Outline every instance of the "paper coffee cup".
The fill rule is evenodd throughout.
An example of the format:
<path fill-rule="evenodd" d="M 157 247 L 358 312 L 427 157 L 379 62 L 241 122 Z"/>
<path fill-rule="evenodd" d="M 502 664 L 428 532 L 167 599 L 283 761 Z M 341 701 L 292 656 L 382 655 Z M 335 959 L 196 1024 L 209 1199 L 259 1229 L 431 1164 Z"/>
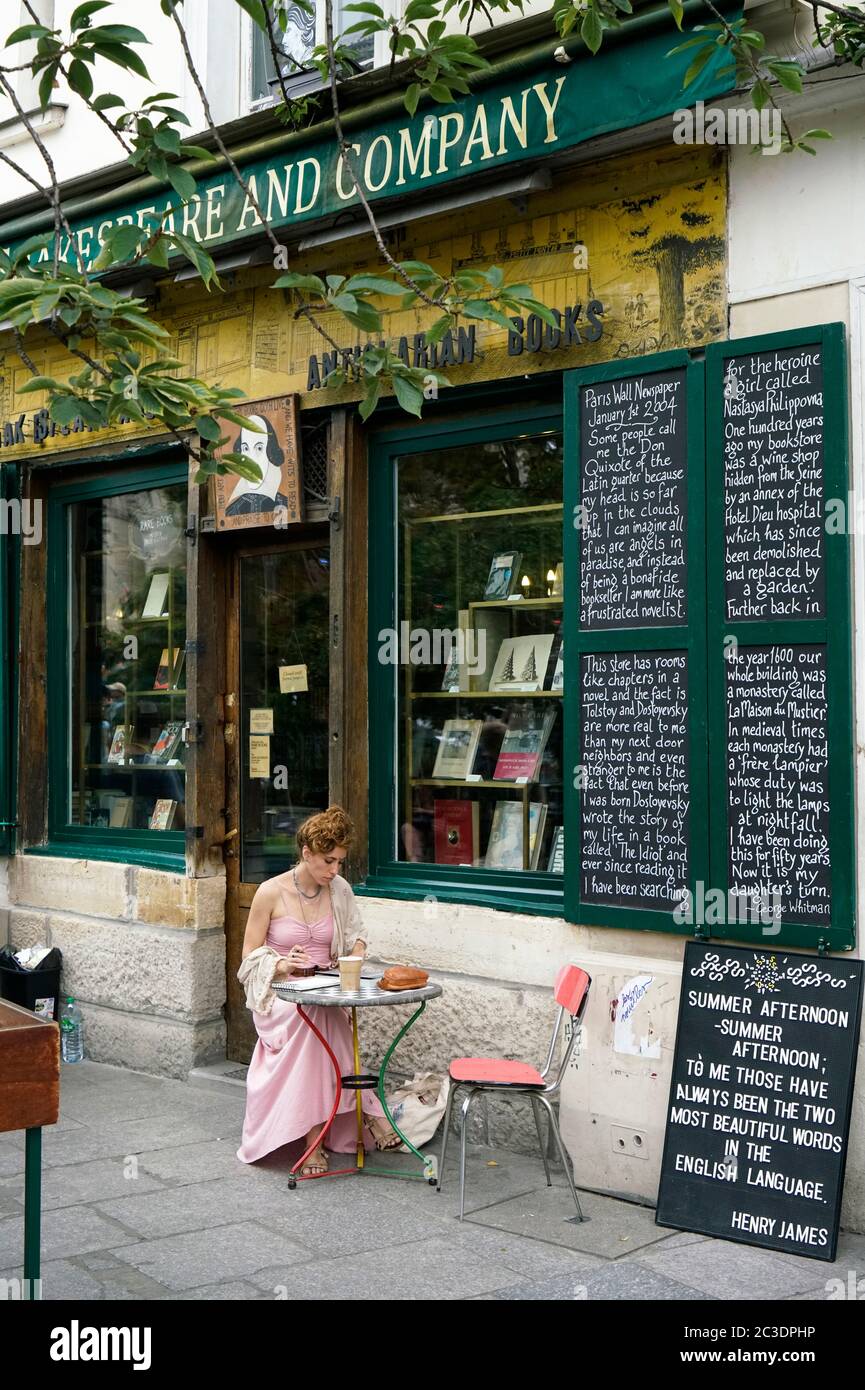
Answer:
<path fill-rule="evenodd" d="M 363 958 L 359 956 L 343 956 L 338 958 L 340 981 L 340 989 L 349 992 L 356 992 L 360 989 L 361 971 Z"/>

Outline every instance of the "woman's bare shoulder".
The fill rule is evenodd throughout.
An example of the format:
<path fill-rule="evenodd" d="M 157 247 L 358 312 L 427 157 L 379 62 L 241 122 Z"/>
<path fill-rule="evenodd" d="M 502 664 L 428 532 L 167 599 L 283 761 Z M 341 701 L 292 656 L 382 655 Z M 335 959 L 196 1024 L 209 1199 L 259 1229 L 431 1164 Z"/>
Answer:
<path fill-rule="evenodd" d="M 259 884 L 253 899 L 253 906 L 270 908 L 278 904 L 281 900 L 282 893 L 290 887 L 287 875 L 278 875 Z"/>

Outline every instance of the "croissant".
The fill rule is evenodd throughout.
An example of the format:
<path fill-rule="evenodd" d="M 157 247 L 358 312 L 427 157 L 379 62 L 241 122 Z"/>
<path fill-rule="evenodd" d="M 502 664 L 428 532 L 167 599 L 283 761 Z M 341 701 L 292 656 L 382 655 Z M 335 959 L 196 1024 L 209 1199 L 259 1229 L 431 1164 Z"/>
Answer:
<path fill-rule="evenodd" d="M 429 980 L 428 972 L 415 967 L 405 966 L 392 966 L 387 969 L 379 981 L 379 987 L 386 990 L 393 991 L 416 989 L 426 986 Z"/>

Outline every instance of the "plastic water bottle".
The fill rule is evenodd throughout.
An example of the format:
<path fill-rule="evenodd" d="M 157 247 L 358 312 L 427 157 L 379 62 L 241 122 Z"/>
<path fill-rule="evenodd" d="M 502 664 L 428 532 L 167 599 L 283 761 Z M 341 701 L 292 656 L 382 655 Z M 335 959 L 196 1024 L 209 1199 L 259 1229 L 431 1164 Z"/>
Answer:
<path fill-rule="evenodd" d="M 63 1061 L 70 1063 L 76 1063 L 84 1060 L 83 1036 L 83 1023 L 81 1013 L 73 998 L 69 996 L 62 1011 L 60 1023 L 61 1033 L 61 1052 Z"/>

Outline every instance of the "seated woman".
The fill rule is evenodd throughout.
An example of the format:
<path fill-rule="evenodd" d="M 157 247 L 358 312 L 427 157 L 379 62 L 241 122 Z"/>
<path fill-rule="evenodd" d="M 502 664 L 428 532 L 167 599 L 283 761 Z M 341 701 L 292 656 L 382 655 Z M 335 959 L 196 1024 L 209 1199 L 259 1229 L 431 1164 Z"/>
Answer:
<path fill-rule="evenodd" d="M 352 890 L 340 873 L 353 833 L 352 821 L 340 807 L 336 806 L 308 818 L 296 832 L 300 858 L 296 867 L 261 884 L 254 897 L 247 922 L 242 952 L 243 960 L 265 945 L 281 957 L 271 974 L 278 979 L 308 965 L 333 966 L 342 954 L 366 954 L 366 935 Z M 252 1012 L 258 1037 L 248 1071 L 246 1110 L 239 1159 L 249 1163 L 292 1141 L 303 1138 L 305 1150 L 317 1140 L 333 1106 L 334 1092 L 333 1066 L 322 1045 L 297 1012 L 297 1005 L 271 995 L 268 1012 Z M 316 1006 L 309 1001 L 303 1006 L 338 1058 L 342 1076 L 354 1072 L 351 1028 L 347 1009 Z M 345 1090 L 327 1142 L 336 1153 L 356 1151 L 356 1092 Z M 378 1149 L 398 1147 L 401 1141 L 387 1121 L 377 1096 L 364 1090 L 362 1111 Z M 328 1157 L 319 1143 L 301 1169 L 302 1176 L 319 1176 L 328 1171 Z M 266 971 L 273 966 L 272 958 L 262 961 Z M 242 964 L 238 977 L 247 976 Z"/>

